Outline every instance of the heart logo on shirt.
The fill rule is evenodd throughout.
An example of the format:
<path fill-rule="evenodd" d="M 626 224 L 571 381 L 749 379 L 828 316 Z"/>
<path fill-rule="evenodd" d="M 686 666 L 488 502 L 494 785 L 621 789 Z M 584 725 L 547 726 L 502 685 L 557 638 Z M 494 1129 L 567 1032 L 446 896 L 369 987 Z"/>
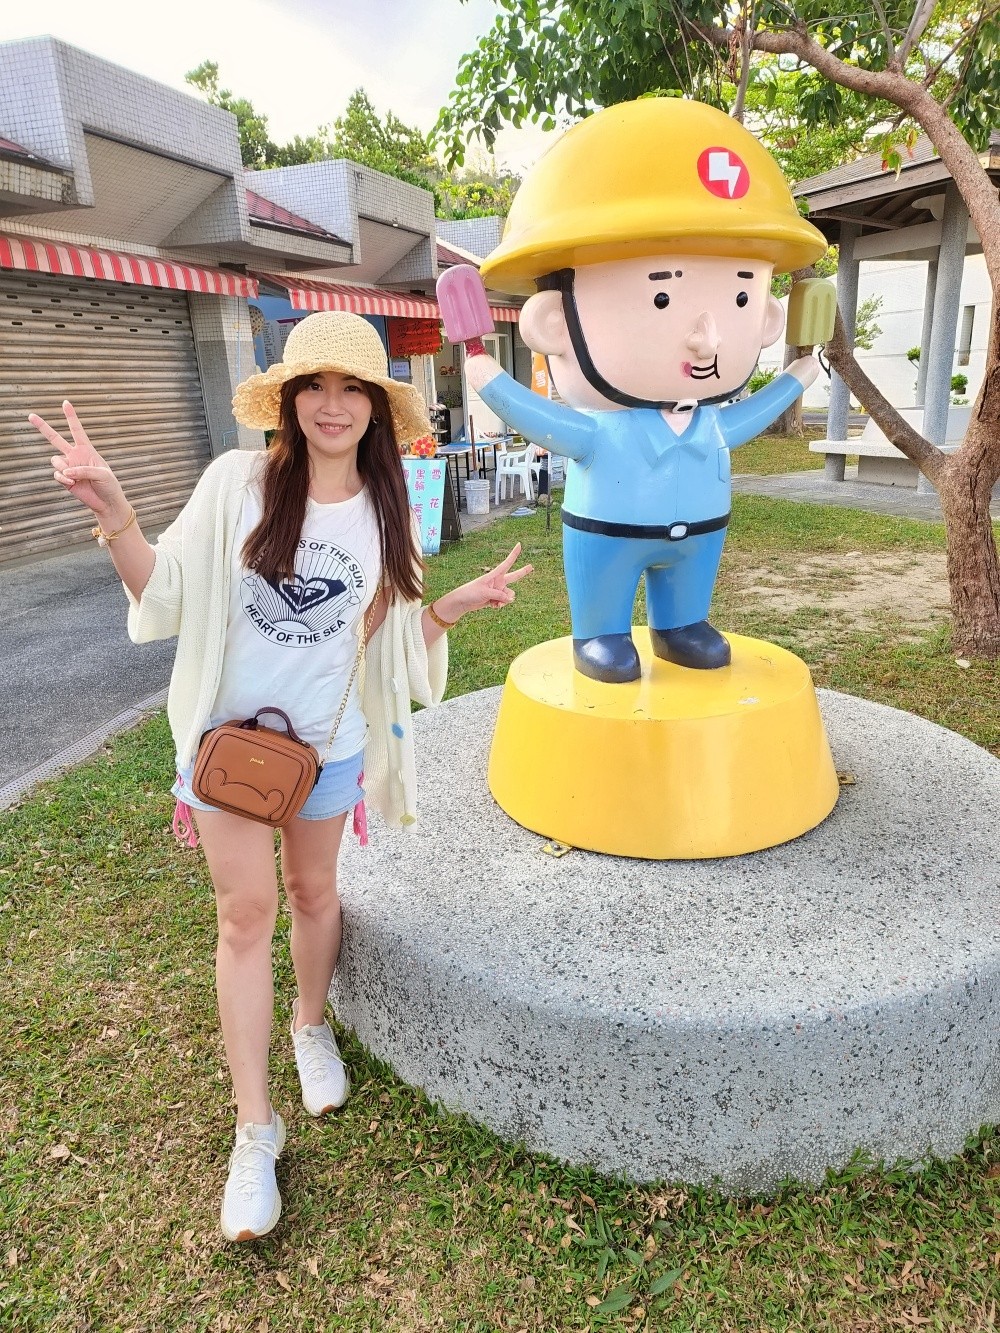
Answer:
<path fill-rule="evenodd" d="M 327 579 L 315 577 L 306 579 L 296 575 L 271 585 L 297 616 L 312 608 L 347 591 L 345 583 L 337 579 Z"/>

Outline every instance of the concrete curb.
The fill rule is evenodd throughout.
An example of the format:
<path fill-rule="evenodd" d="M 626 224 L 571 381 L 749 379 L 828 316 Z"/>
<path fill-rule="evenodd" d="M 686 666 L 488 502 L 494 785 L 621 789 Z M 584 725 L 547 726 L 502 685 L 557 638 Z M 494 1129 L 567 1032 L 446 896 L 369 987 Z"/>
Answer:
<path fill-rule="evenodd" d="M 0 788 L 0 810 L 6 809 L 17 803 L 30 792 L 32 788 L 62 770 L 77 764 L 96 753 L 108 739 L 138 724 L 165 705 L 168 690 L 163 689 L 116 716 L 40 765 Z"/>

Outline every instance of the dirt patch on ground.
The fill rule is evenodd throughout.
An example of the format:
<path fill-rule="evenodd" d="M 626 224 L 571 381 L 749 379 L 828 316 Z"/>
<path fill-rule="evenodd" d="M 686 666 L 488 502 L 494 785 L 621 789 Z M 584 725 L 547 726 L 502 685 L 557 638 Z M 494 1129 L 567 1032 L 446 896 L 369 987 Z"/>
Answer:
<path fill-rule="evenodd" d="M 821 608 L 861 629 L 872 627 L 888 614 L 918 629 L 940 622 L 950 615 L 945 553 L 939 552 L 876 554 L 850 552 L 845 554 L 813 556 L 776 567 L 743 569 L 735 578 L 740 594 L 790 614 L 806 607 Z"/>

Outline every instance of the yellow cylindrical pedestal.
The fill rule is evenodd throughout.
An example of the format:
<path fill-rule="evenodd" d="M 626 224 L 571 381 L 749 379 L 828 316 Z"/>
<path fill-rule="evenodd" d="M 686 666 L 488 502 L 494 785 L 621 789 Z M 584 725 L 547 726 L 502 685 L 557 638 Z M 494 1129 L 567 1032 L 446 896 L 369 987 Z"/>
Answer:
<path fill-rule="evenodd" d="M 738 855 L 787 842 L 819 824 L 837 803 L 838 781 L 809 672 L 802 660 L 770 643 L 731 634 L 732 666 L 710 671 L 683 669 L 653 656 L 647 630 L 638 626 L 632 633 L 642 662 L 642 679 L 628 684 L 606 684 L 585 678 L 573 668 L 571 638 L 549 641 L 524 652 L 511 665 L 503 692 L 489 763 L 488 786 L 501 808 L 523 827 L 576 847 L 617 855 L 651 859 L 697 859 Z"/>

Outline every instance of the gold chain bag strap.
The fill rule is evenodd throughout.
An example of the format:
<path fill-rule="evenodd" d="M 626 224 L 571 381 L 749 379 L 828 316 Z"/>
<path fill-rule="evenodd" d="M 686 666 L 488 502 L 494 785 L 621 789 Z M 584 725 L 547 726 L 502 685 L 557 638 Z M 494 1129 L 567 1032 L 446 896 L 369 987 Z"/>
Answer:
<path fill-rule="evenodd" d="M 331 749 L 347 705 L 352 685 L 362 665 L 379 596 L 377 591 L 366 616 L 351 672 L 322 757 L 315 747 L 298 737 L 287 715 L 278 707 L 262 707 L 250 718 L 225 722 L 205 733 L 200 742 L 192 780 L 192 792 L 200 800 L 231 813 L 274 827 L 282 827 L 296 817 L 314 788 Z M 260 725 L 259 718 L 264 714 L 274 714 L 283 720 L 286 731 Z"/>

